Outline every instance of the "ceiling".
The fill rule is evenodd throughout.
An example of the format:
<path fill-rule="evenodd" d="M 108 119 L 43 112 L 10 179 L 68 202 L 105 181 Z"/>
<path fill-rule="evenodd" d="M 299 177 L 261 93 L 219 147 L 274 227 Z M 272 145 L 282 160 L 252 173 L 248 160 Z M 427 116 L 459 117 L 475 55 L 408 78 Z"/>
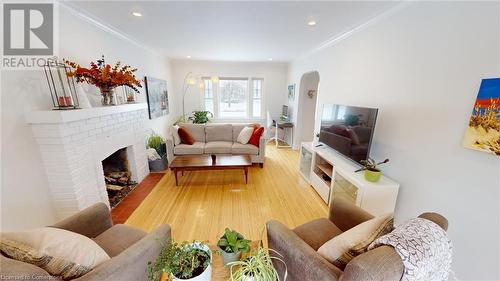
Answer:
<path fill-rule="evenodd" d="M 289 61 L 350 30 L 396 5 L 399 2 L 381 1 L 336 1 L 268 2 L 260 1 L 246 2 L 168 1 L 72 1 L 65 3 L 78 11 L 118 31 L 160 53 L 171 58 L 186 58 L 210 60 L 253 61 L 267 61 L 271 58 L 275 61 Z M 142 17 L 134 17 L 131 12 L 141 12 Z M 310 26 L 306 23 L 313 20 L 318 23 L 314 26 Z"/>

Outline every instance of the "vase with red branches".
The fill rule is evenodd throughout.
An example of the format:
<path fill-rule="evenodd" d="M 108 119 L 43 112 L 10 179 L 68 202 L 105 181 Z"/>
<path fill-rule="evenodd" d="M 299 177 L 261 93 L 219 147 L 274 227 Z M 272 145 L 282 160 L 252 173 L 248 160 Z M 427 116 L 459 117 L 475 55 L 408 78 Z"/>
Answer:
<path fill-rule="evenodd" d="M 90 68 L 81 67 L 79 64 L 66 60 L 63 61 L 73 69 L 66 75 L 71 77 L 75 77 L 78 83 L 86 83 L 91 84 L 99 88 L 102 96 L 102 105 L 109 105 L 114 104 L 113 97 L 113 89 L 120 86 L 125 86 L 130 88 L 139 93 L 138 88 L 142 87 L 141 83 L 135 76 L 136 69 L 128 65 L 121 66 L 121 62 L 119 61 L 113 66 L 105 63 L 104 56 L 102 56 L 102 59 L 90 63 Z"/>

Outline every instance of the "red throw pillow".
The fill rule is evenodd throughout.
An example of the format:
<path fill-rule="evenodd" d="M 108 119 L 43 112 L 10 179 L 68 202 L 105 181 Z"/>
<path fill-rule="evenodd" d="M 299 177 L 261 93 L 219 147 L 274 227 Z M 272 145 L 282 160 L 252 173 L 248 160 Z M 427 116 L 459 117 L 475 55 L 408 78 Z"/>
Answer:
<path fill-rule="evenodd" d="M 181 144 L 182 143 L 190 145 L 193 145 L 195 141 L 194 140 L 193 136 L 191 135 L 187 129 L 181 127 L 178 129 L 178 133 L 181 140 Z"/>
<path fill-rule="evenodd" d="M 250 141 L 249 139 L 248 144 L 251 144 L 255 146 L 259 147 L 260 139 L 260 138 L 264 131 L 264 127 L 255 127 L 251 137 L 250 136 Z"/>
<path fill-rule="evenodd" d="M 334 132 L 335 134 L 343 136 L 347 138 L 350 138 L 350 134 L 348 130 L 346 129 L 348 128 L 343 127 L 340 127 L 336 128 Z"/>

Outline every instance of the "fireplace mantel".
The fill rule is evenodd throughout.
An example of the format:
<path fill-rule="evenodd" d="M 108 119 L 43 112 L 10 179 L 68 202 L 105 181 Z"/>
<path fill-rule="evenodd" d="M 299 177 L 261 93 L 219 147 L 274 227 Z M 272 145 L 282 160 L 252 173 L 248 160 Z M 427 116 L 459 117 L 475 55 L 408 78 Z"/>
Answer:
<path fill-rule="evenodd" d="M 138 103 L 122 105 L 71 110 L 50 110 L 29 112 L 25 114 L 26 122 L 30 124 L 33 134 L 39 147 L 48 181 L 54 208 L 58 218 L 63 218 L 71 215 L 97 202 L 109 203 L 104 177 L 102 161 L 119 149 L 126 148 L 129 167 L 133 181 L 140 182 L 149 172 L 145 146 L 147 131 L 145 124 L 148 118 L 147 103 Z"/>
<path fill-rule="evenodd" d="M 126 104 L 114 106 L 99 107 L 69 110 L 55 110 L 33 111 L 25 113 L 26 122 L 30 124 L 51 124 L 66 123 L 109 115 L 140 110 L 147 108 L 147 103 L 136 103 L 134 104 Z"/>

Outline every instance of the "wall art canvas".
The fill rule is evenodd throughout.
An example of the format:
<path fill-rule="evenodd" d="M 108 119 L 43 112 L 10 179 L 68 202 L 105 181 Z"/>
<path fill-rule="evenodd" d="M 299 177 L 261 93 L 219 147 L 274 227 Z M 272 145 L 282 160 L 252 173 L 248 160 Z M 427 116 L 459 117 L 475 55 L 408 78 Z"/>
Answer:
<path fill-rule="evenodd" d="M 167 85 L 167 81 L 151 77 L 145 77 L 145 84 L 148 106 L 149 114 L 149 118 L 153 119 L 169 114 L 169 105 Z"/>
<path fill-rule="evenodd" d="M 288 97 L 289 101 L 294 101 L 295 97 L 295 84 L 291 85 L 289 85 L 288 88 Z"/>
<path fill-rule="evenodd" d="M 483 79 L 481 83 L 472 113 L 469 121 L 469 125 L 465 133 L 464 144 L 465 147 L 493 154 L 500 156 L 500 78 L 494 78 L 490 79 Z"/>

